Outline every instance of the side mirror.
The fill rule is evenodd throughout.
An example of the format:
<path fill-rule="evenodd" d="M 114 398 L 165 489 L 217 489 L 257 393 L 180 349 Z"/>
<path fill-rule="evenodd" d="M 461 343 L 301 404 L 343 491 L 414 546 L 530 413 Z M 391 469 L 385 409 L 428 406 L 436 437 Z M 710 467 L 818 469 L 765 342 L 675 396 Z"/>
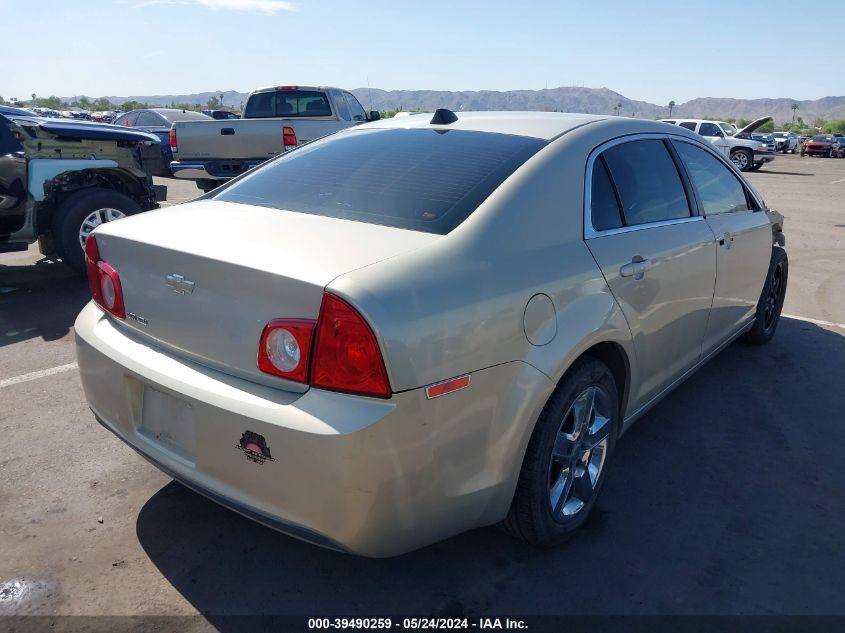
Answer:
<path fill-rule="evenodd" d="M 380 120 L 381 116 L 380 117 L 380 112 L 374 110 L 369 112 L 369 116 L 367 120 L 372 121 Z"/>

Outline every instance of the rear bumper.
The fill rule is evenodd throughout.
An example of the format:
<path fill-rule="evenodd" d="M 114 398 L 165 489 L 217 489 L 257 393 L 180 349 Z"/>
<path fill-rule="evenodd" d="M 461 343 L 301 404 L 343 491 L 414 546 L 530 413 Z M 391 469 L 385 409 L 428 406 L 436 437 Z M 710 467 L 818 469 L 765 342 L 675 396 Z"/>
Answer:
<path fill-rule="evenodd" d="M 175 160 L 170 163 L 170 169 L 174 177 L 193 180 L 208 179 L 222 181 L 231 179 L 263 163 L 266 159 L 224 160 L 201 161 L 189 160 Z"/>
<path fill-rule="evenodd" d="M 131 337 L 92 303 L 80 314 L 75 324 L 78 362 L 85 395 L 99 422 L 156 466 L 194 490 L 258 522 L 310 543 L 367 556 L 397 555 L 472 528 L 502 520 L 508 511 L 530 431 L 554 385 L 546 376 L 526 363 L 512 362 L 473 373 L 471 388 L 428 401 L 421 389 L 400 393 L 385 401 L 312 389 L 301 395 L 244 381 L 172 356 Z M 244 449 L 244 439 L 259 437 L 268 454 Z M 164 399 L 168 404 L 162 409 L 153 398 Z M 168 414 L 150 419 L 156 411 Z"/>

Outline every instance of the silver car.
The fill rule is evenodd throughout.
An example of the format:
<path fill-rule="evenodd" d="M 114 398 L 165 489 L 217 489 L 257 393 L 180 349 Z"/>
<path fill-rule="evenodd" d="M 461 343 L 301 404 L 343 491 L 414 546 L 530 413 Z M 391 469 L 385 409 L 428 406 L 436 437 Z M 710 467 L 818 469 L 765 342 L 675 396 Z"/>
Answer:
<path fill-rule="evenodd" d="M 201 494 L 263 524 L 312 543 L 367 556 L 393 556 L 476 527 L 502 522 L 511 533 L 538 546 L 559 544 L 583 523 L 596 501 L 621 433 L 696 369 L 739 336 L 757 345 L 773 337 L 782 308 L 788 269 L 781 220 L 712 144 L 683 128 L 638 119 L 549 113 L 455 113 L 440 111 L 354 127 L 281 156 L 197 201 L 99 226 L 85 245 L 93 299 L 76 320 L 77 353 L 85 394 L 98 421 L 157 467 Z"/>

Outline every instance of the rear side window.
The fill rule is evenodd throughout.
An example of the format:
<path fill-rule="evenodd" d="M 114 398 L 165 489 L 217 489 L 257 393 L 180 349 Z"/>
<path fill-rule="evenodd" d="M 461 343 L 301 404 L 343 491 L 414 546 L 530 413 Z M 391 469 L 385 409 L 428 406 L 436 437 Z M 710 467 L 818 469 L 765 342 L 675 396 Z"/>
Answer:
<path fill-rule="evenodd" d="M 694 122 L 683 122 L 679 124 L 679 126 L 692 131 L 695 131 L 696 127 L 696 123 Z"/>
<path fill-rule="evenodd" d="M 223 190 L 214 199 L 371 223 L 440 234 L 448 233 L 462 222 L 507 178 L 547 142 L 539 139 L 512 135 L 459 130 L 403 129 L 358 130 L 336 134 L 303 146 L 268 163 Z"/>
<path fill-rule="evenodd" d="M 748 211 L 748 204 L 743 186 L 731 172 L 728 167 L 708 152 L 691 144 L 682 142 L 675 142 L 674 145 L 697 191 L 703 207 L 704 215 L 709 216 L 738 211 Z"/>
<path fill-rule="evenodd" d="M 325 93 L 318 91 L 292 90 L 277 90 L 277 91 L 254 94 L 248 100 L 245 110 L 245 118 L 294 117 L 307 117 L 332 116 L 332 111 Z"/>
<path fill-rule="evenodd" d="M 649 139 L 633 141 L 611 147 L 602 154 L 622 205 L 624 221 L 626 225 L 635 225 L 690 217 L 689 204 L 676 166 L 663 141 Z"/>
<path fill-rule="evenodd" d="M 592 175 L 591 194 L 591 216 L 593 228 L 597 230 L 605 230 L 622 227 L 622 222 L 619 204 L 612 184 L 608 175 L 603 159 L 599 156 L 594 163 Z"/>

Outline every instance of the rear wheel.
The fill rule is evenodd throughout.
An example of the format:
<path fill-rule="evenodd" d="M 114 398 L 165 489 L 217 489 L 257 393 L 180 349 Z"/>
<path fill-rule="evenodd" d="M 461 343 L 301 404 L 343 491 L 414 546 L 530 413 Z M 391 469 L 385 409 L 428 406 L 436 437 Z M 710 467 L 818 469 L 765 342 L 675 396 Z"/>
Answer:
<path fill-rule="evenodd" d="M 732 151 L 730 155 L 731 160 L 738 169 L 743 172 L 749 171 L 753 165 L 753 156 L 750 150 L 740 148 Z"/>
<path fill-rule="evenodd" d="M 770 341 L 774 335 L 778 325 L 784 301 L 788 278 L 788 259 L 785 249 L 775 246 L 772 250 L 769 270 L 764 287 L 757 305 L 754 324 L 744 337 L 745 342 L 754 345 L 761 345 Z"/>
<path fill-rule="evenodd" d="M 99 188 L 92 188 L 80 191 L 66 198 L 55 211 L 52 226 L 53 239 L 59 256 L 65 264 L 80 274 L 85 274 L 84 255 L 85 242 L 92 231 L 101 224 L 123 218 L 141 211 L 140 206 L 131 198 L 114 190 Z"/>
<path fill-rule="evenodd" d="M 620 427 L 620 416 L 617 389 L 612 372 L 604 363 L 590 357 L 584 357 L 576 362 L 565 375 L 547 403 L 531 436 L 510 510 L 502 526 L 514 536 L 538 546 L 552 546 L 561 543 L 571 536 L 586 520 L 601 489 Z"/>

